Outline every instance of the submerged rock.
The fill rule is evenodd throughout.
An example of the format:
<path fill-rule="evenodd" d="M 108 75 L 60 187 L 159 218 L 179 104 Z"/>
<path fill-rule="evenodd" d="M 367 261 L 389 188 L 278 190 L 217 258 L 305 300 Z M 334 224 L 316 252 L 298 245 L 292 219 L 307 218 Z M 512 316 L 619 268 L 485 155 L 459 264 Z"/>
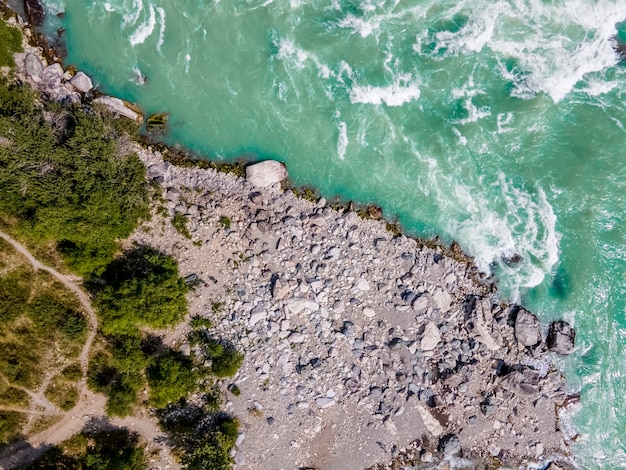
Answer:
<path fill-rule="evenodd" d="M 566 321 L 555 321 L 550 324 L 547 340 L 548 349 L 559 354 L 566 355 L 573 352 L 575 344 L 575 330 Z"/>
<path fill-rule="evenodd" d="M 246 180 L 256 187 L 266 187 L 285 179 L 288 175 L 285 165 L 280 162 L 272 160 L 268 160 L 246 167 Z"/>

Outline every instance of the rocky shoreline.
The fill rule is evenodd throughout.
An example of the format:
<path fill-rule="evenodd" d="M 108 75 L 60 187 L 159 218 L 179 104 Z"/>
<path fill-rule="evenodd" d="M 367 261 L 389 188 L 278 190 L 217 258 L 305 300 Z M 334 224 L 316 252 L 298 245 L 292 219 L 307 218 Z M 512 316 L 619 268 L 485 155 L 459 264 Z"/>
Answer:
<path fill-rule="evenodd" d="M 564 322 L 541 326 L 535 316 L 517 305 L 503 305 L 472 264 L 448 255 L 445 248 L 389 232 L 383 220 L 364 220 L 350 209 L 333 210 L 324 199 L 308 201 L 280 188 L 284 176 L 273 162 L 270 179 L 241 178 L 209 169 L 176 167 L 164 161 L 161 152 L 139 146 L 135 149 L 146 166 L 149 180 L 161 195 L 154 203 L 152 219 L 133 235 L 130 241 L 149 244 L 177 257 L 181 271 L 195 286 L 190 296 L 190 314 L 211 318 L 214 327 L 207 334 L 226 339 L 245 353 L 244 365 L 235 378 L 222 386 L 229 399 L 225 408 L 240 421 L 242 430 L 234 457 L 238 469 L 316 468 L 323 469 L 400 468 L 403 464 L 423 468 L 572 468 L 567 441 L 559 427 L 558 410 L 568 402 L 563 378 L 551 362 L 551 352 L 570 353 L 575 332 Z M 66 71 L 58 64 L 47 65 L 36 48 L 17 55 L 18 77 L 48 98 L 66 102 L 90 102 L 93 84 L 85 74 Z M 189 326 L 165 333 L 166 341 L 190 353 Z M 118 100 L 108 97 L 99 101 L 130 119 L 135 111 Z M 170 221 L 179 213 L 186 230 L 176 230 Z"/>

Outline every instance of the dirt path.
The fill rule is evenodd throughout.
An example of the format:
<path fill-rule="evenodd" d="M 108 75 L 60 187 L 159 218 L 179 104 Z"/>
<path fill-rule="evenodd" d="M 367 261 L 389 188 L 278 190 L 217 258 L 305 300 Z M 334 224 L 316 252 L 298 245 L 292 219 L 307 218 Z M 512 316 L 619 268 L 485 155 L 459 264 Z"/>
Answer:
<path fill-rule="evenodd" d="M 89 325 L 89 334 L 80 354 L 80 360 L 83 376 L 79 384 L 79 399 L 75 407 L 66 412 L 26 410 L 8 407 L 0 407 L 1 411 L 15 411 L 28 414 L 63 416 L 59 421 L 47 429 L 28 438 L 27 442 L 17 442 L 6 447 L 0 454 L 0 470 L 17 468 L 34 461 L 52 446 L 60 443 L 77 433 L 91 420 L 106 417 L 105 410 L 106 399 L 103 395 L 95 394 L 87 388 L 86 381 L 90 348 L 98 331 L 98 320 L 89 297 L 73 279 L 42 263 L 31 254 L 28 249 L 5 233 L 0 232 L 0 237 L 8 243 L 18 252 L 28 259 L 34 270 L 41 270 L 49 273 L 77 296 L 88 319 Z M 140 417 L 129 417 L 122 419 L 112 419 L 111 424 L 126 427 L 138 433 L 148 444 L 148 451 L 156 449 L 160 450 L 160 459 L 150 468 L 161 469 L 175 469 L 180 468 L 166 445 L 157 443 L 164 437 L 157 424 L 148 418 Z M 31 398 L 42 398 L 33 392 L 28 391 Z M 42 405 L 47 408 L 44 400 Z"/>

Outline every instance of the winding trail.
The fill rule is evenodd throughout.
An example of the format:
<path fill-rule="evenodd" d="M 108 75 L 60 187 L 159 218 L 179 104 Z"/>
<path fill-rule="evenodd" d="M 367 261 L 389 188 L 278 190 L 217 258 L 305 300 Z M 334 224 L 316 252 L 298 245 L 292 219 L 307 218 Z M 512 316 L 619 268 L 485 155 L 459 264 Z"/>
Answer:
<path fill-rule="evenodd" d="M 122 419 L 108 419 L 105 412 L 106 398 L 89 390 L 86 383 L 90 350 L 98 330 L 98 320 L 90 298 L 72 278 L 42 263 L 33 256 L 26 247 L 5 233 L 0 231 L 0 237 L 8 243 L 28 260 L 34 269 L 47 272 L 75 294 L 82 306 L 89 322 L 89 334 L 79 357 L 83 376 L 79 384 L 79 399 L 75 407 L 66 412 L 49 409 L 45 404 L 46 400 L 41 403 L 47 410 L 41 411 L 0 406 L 0 411 L 13 411 L 33 415 L 62 417 L 59 421 L 43 431 L 28 437 L 27 441 L 21 441 L 8 445 L 0 454 L 0 470 L 19 468 L 34 461 L 42 455 L 51 447 L 62 442 L 83 429 L 88 422 L 102 418 L 113 426 L 125 426 L 130 430 L 138 433 L 149 444 L 157 441 L 164 436 L 155 422 L 148 418 L 132 416 Z M 154 468 L 164 468 L 175 469 L 180 468 L 166 445 L 160 445 L 161 461 Z M 28 390 L 29 396 L 34 399 L 42 398 L 37 394 Z"/>

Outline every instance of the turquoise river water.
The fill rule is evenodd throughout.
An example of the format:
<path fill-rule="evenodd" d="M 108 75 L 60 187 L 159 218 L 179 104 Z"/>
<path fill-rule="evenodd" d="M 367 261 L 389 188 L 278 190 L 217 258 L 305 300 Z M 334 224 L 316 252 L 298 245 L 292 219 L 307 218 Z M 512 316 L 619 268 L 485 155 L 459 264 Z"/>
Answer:
<path fill-rule="evenodd" d="M 577 349 L 571 356 L 558 359 L 572 391 L 581 391 L 581 404 L 563 423 L 581 435 L 573 450 L 580 468 L 626 468 L 626 124 L 626 68 L 614 50 L 616 39 L 626 41 L 626 2 L 622 0 L 310 0 L 45 0 L 50 34 L 62 26 L 68 53 L 67 62 L 91 74 L 102 91 L 139 103 L 146 113 L 170 112 L 169 141 L 217 159 L 232 159 L 243 153 L 283 160 L 297 183 L 317 186 L 325 196 L 379 204 L 411 233 L 458 241 L 484 271 L 495 274 L 503 299 L 521 302 L 546 321 L 563 317 L 577 327 Z M 516 254 L 522 261 L 506 264 Z"/>

